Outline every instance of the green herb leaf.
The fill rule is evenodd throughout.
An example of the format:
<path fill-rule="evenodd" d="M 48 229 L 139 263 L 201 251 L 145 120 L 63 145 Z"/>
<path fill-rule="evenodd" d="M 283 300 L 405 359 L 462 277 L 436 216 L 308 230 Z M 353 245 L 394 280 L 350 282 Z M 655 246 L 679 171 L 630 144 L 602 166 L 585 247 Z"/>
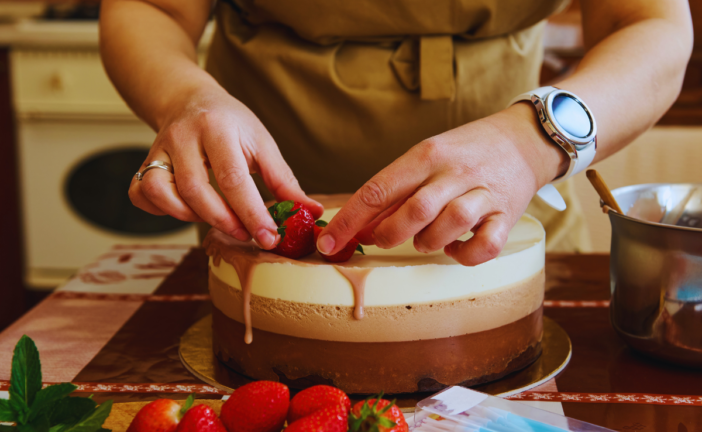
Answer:
<path fill-rule="evenodd" d="M 9 401 L 11 409 L 15 412 L 16 421 L 18 424 L 22 424 L 27 423 L 28 420 L 29 408 L 24 400 L 17 397 L 12 398 L 12 394 Z"/>
<path fill-rule="evenodd" d="M 112 408 L 113 401 L 109 400 L 100 405 L 92 412 L 87 414 L 77 423 L 60 430 L 62 432 L 95 432 L 101 429 L 103 424 L 109 415 Z"/>
<path fill-rule="evenodd" d="M 195 394 L 190 394 L 187 398 L 183 406 L 180 411 L 179 416 L 180 418 L 193 406 Z"/>
<path fill-rule="evenodd" d="M 36 395 L 42 387 L 42 374 L 38 351 L 34 342 L 28 336 L 23 335 L 15 347 L 12 361 L 11 384 L 9 391 L 10 395 L 10 399 L 20 399 L 28 408 L 32 403 Z"/>
<path fill-rule="evenodd" d="M 50 425 L 59 425 L 63 426 L 68 425 L 72 425 L 76 423 L 81 419 L 95 410 L 97 406 L 96 402 L 89 398 L 77 397 L 68 397 L 61 399 L 54 404 L 53 408 L 49 414 Z"/>
<path fill-rule="evenodd" d="M 49 432 L 50 427 L 47 415 L 43 415 L 39 417 L 34 421 L 24 424 L 19 424 L 17 428 L 17 432 Z"/>
<path fill-rule="evenodd" d="M 62 384 L 51 385 L 39 391 L 30 409 L 28 419 L 30 423 L 39 416 L 46 413 L 53 405 L 73 392 L 78 387 L 70 383 L 60 383 Z"/>
<path fill-rule="evenodd" d="M 328 224 L 329 223 L 325 221 L 320 219 L 320 220 L 315 221 L 315 225 L 316 225 L 320 227 L 326 227 Z"/>
<path fill-rule="evenodd" d="M 9 400 L 5 399 L 0 399 L 0 422 L 17 422 L 17 417 L 14 411 L 11 407 Z"/>
<path fill-rule="evenodd" d="M 355 250 L 363 254 L 364 256 L 365 254 L 365 253 L 361 244 L 357 245 L 357 246 Z"/>

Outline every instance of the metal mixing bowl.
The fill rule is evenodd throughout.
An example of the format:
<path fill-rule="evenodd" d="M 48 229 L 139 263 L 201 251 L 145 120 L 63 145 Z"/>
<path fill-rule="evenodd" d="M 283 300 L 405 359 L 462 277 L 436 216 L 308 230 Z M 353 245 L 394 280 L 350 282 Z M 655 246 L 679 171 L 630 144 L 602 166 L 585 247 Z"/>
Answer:
<path fill-rule="evenodd" d="M 614 328 L 631 347 L 648 355 L 667 361 L 693 367 L 702 367 L 702 184 L 645 184 L 619 188 L 612 192 L 625 215 L 612 211 L 608 213 L 612 227 L 610 269 L 612 298 L 610 307 L 611 319 Z"/>

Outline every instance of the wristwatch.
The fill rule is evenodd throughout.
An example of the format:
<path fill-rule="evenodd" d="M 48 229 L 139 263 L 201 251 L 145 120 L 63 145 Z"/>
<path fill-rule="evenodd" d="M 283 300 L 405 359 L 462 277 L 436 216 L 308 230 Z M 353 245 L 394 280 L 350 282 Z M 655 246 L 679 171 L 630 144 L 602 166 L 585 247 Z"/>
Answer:
<path fill-rule="evenodd" d="M 530 101 L 537 111 L 537 115 L 546 134 L 568 155 L 570 162 L 567 172 L 539 190 L 536 194 L 552 207 L 560 211 L 565 210 L 566 206 L 565 202 L 553 184 L 563 181 L 582 171 L 591 164 L 596 154 L 597 144 L 596 136 L 597 130 L 595 119 L 585 102 L 573 93 L 550 86 L 546 86 L 519 95 L 510 102 L 509 106 L 521 101 Z"/>

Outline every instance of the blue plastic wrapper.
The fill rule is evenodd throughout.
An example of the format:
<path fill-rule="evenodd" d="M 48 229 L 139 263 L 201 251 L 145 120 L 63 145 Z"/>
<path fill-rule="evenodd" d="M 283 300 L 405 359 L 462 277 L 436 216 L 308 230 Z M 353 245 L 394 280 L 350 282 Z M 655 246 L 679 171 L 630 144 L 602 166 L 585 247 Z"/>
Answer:
<path fill-rule="evenodd" d="M 506 400 L 462 387 L 453 386 L 419 402 L 414 415 L 414 425 L 410 430 L 414 432 L 562 432 L 566 431 L 579 432 L 591 432 L 612 431 L 609 429 L 539 409 L 520 403 Z"/>

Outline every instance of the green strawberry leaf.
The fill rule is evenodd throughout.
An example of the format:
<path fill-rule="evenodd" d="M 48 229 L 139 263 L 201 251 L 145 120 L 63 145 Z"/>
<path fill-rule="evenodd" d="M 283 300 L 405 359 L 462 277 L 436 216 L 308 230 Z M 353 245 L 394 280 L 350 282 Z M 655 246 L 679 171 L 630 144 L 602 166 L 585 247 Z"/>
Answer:
<path fill-rule="evenodd" d="M 396 423 L 393 421 L 385 417 L 381 417 L 379 418 L 378 419 L 378 425 L 381 426 L 388 428 L 392 428 L 392 427 L 396 426 Z"/>
<path fill-rule="evenodd" d="M 365 253 L 361 244 L 357 245 L 357 246 L 355 250 L 359 252 L 364 255 L 365 255 Z"/>
<path fill-rule="evenodd" d="M 9 400 L 5 399 L 0 399 L 0 422 L 17 422 L 17 417 L 15 413 L 10 404 Z"/>
<path fill-rule="evenodd" d="M 299 209 L 292 211 L 292 209 L 294 206 L 294 201 L 284 201 L 282 202 L 273 204 L 268 210 L 271 215 L 273 219 L 279 227 L 283 225 L 288 218 L 294 215 L 299 212 Z"/>
<path fill-rule="evenodd" d="M 39 391 L 30 409 L 28 419 L 30 423 L 44 413 L 56 403 L 73 392 L 78 387 L 73 384 L 69 383 L 63 383 L 49 386 Z"/>
<path fill-rule="evenodd" d="M 328 224 L 329 223 L 325 221 L 320 219 L 320 220 L 315 221 L 315 225 L 316 225 L 323 228 L 327 226 Z"/>
<path fill-rule="evenodd" d="M 105 402 L 89 413 L 88 413 L 76 423 L 72 425 L 68 425 L 64 428 L 60 429 L 61 432 L 96 432 L 102 429 L 103 424 L 109 415 L 112 408 L 113 401 L 110 400 Z"/>
<path fill-rule="evenodd" d="M 61 399 L 55 403 L 49 415 L 50 425 L 60 425 L 62 426 L 75 424 L 82 418 L 95 410 L 97 404 L 91 398 L 75 397 L 68 397 Z"/>
<path fill-rule="evenodd" d="M 181 419 L 184 414 L 193 406 L 194 400 L 194 394 L 190 394 L 187 398 L 184 404 L 179 413 L 179 416 Z"/>
<path fill-rule="evenodd" d="M 269 213 L 274 220 L 275 222 L 276 216 L 276 209 L 277 203 L 276 203 L 272 205 L 267 209 Z"/>
<path fill-rule="evenodd" d="M 277 231 L 281 238 L 279 245 L 281 241 L 282 242 L 285 237 L 286 226 L 281 226 L 277 228 Z"/>
<path fill-rule="evenodd" d="M 11 383 L 9 391 L 11 400 L 16 399 L 21 400 L 28 408 L 32 403 L 36 395 L 42 387 L 42 375 L 39 354 L 35 344 L 32 339 L 25 335 L 23 335 L 16 345 L 14 351 L 12 360 Z"/>

